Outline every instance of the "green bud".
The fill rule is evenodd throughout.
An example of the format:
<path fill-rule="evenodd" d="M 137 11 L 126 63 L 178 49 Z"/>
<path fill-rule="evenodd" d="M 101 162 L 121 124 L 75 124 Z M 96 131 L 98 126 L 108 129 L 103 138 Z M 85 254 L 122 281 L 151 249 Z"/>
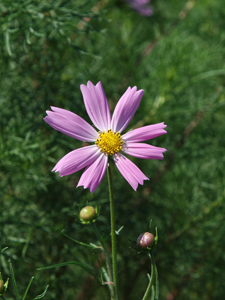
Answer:
<path fill-rule="evenodd" d="M 7 289 L 8 285 L 8 281 L 10 279 L 7 279 L 7 281 L 4 283 L 3 279 L 2 281 L 1 271 L 0 273 L 0 296 L 4 294 L 4 293 Z"/>
<path fill-rule="evenodd" d="M 155 238 L 153 234 L 148 232 L 144 232 L 146 233 L 143 233 L 138 237 L 137 242 L 137 246 L 142 249 L 145 250 L 148 248 L 152 248 L 155 244 Z"/>
<path fill-rule="evenodd" d="M 84 221 L 92 221 L 96 219 L 97 218 L 97 214 L 94 207 L 92 206 L 87 206 L 83 208 L 82 209 L 80 212 L 80 218 Z"/>

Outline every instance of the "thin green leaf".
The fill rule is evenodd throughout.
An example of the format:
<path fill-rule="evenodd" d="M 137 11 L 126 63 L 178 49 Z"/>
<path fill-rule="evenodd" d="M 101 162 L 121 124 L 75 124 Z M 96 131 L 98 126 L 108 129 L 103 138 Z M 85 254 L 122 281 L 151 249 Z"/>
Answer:
<path fill-rule="evenodd" d="M 26 36 L 25 34 L 26 39 L 26 43 L 29 45 L 33 44 L 32 43 L 30 39 L 30 32 L 28 31 L 26 31 Z"/>
<path fill-rule="evenodd" d="M 19 300 L 20 297 L 19 296 L 16 282 L 14 274 L 14 272 L 11 260 L 9 256 L 5 253 L 3 252 L 9 247 L 7 247 L 3 249 L 2 250 L 1 252 L 6 259 L 7 259 L 9 266 L 12 279 L 13 284 L 16 297 L 16 300 Z"/>
<path fill-rule="evenodd" d="M 101 279 L 97 277 L 94 273 L 90 268 L 86 266 L 81 263 L 75 261 L 71 261 L 69 262 L 61 263 L 54 265 L 46 267 L 36 269 L 39 270 L 45 270 L 53 268 L 60 267 L 73 264 L 77 265 L 83 268 L 84 269 L 93 276 L 102 284 Z"/>
<path fill-rule="evenodd" d="M 224 76 L 225 74 L 225 69 L 221 69 L 219 70 L 211 70 L 200 74 L 194 77 L 193 80 L 194 81 L 200 80 L 215 76 Z"/>
<path fill-rule="evenodd" d="M 45 295 L 49 286 L 50 285 L 47 285 L 43 293 L 35 297 L 33 300 L 37 300 L 43 298 Z"/>
<path fill-rule="evenodd" d="M 92 243 L 90 243 L 91 247 L 92 245 L 94 249 L 99 249 L 103 250 L 104 249 L 100 246 L 98 246 Z"/>
<path fill-rule="evenodd" d="M 14 274 L 14 272 L 11 260 L 7 254 L 5 253 L 3 253 L 3 251 L 7 249 L 8 248 L 5 248 L 2 250 L 2 253 L 6 258 L 8 262 L 10 270 L 11 275 L 14 288 L 16 299 L 17 300 L 19 300 L 20 297 L 19 296 L 16 282 Z"/>
<path fill-rule="evenodd" d="M 8 249 L 8 247 L 6 247 L 1 250 L 1 254 L 3 254 L 4 251 Z"/>
<path fill-rule="evenodd" d="M 122 226 L 118 229 L 120 230 L 115 231 L 118 236 L 120 232 L 124 227 L 125 226 L 123 226 Z"/>
<path fill-rule="evenodd" d="M 40 33 L 36 31 L 31 27 L 29 27 L 29 31 L 34 35 L 38 37 L 42 37 L 45 35 L 42 33 Z"/>
<path fill-rule="evenodd" d="M 34 278 L 34 276 L 32 277 L 31 278 L 25 292 L 22 298 L 22 300 L 25 300 L 26 297 L 29 289 L 31 285 Z"/>
<path fill-rule="evenodd" d="M 9 56 L 12 56 L 12 53 L 10 45 L 10 38 L 8 30 L 6 30 L 5 35 L 5 41 L 6 49 L 7 51 Z"/>
<path fill-rule="evenodd" d="M 80 245 L 88 247 L 93 249 L 100 248 L 96 246 L 97 245 L 91 244 L 87 244 L 76 240 L 66 234 L 62 231 L 63 235 L 65 236 L 76 243 L 80 244 Z"/>
<path fill-rule="evenodd" d="M 152 218 L 149 223 L 149 228 L 151 231 L 152 220 Z"/>
<path fill-rule="evenodd" d="M 100 59 L 99 60 L 103 58 L 97 55 L 95 55 L 86 51 L 79 47 L 71 43 L 70 45 L 75 51 L 80 53 L 81 54 L 85 55 L 90 56 L 96 59 Z"/>

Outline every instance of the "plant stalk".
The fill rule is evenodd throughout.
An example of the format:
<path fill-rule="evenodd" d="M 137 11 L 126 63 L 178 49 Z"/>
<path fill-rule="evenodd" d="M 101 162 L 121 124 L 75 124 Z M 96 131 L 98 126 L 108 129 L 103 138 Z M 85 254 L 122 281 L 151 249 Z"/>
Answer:
<path fill-rule="evenodd" d="M 111 229 L 111 236 L 112 256 L 112 262 L 113 278 L 115 294 L 115 300 L 119 300 L 118 287 L 117 268 L 117 258 L 116 241 L 115 222 L 115 212 L 113 195 L 112 186 L 112 177 L 111 173 L 110 164 L 108 163 L 107 171 L 109 188 L 110 209 Z"/>
<path fill-rule="evenodd" d="M 110 261 L 109 254 L 102 240 L 99 232 L 97 227 L 95 223 L 92 223 L 92 226 L 96 235 L 96 236 L 99 241 L 104 253 L 106 264 L 107 271 L 110 283 L 108 283 L 111 297 L 111 300 L 114 300 L 114 288 L 112 284 L 111 283 L 113 282 L 113 278 L 112 274 L 111 265 Z"/>

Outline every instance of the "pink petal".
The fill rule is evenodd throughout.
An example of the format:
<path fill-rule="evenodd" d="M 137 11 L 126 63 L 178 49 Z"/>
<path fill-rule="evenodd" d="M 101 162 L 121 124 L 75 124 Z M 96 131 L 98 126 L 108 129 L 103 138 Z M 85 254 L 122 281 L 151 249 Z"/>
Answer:
<path fill-rule="evenodd" d="M 121 154 L 117 154 L 113 156 L 114 161 L 118 169 L 123 176 L 125 178 L 135 191 L 137 190 L 138 184 L 139 184 L 143 185 L 144 181 L 145 180 L 149 180 L 134 163 L 127 158 Z"/>
<path fill-rule="evenodd" d="M 47 115 L 49 115 L 44 118 L 44 121 L 48 123 L 50 126 L 59 131 L 78 140 L 84 141 L 91 142 L 95 141 L 97 139 L 98 135 L 97 131 L 89 124 L 83 119 L 77 115 L 67 110 L 55 107 L 51 107 L 52 111 L 47 111 Z"/>
<path fill-rule="evenodd" d="M 111 120 L 110 111 L 107 99 L 102 86 L 101 82 L 98 82 L 96 86 L 94 86 L 92 82 L 88 81 L 87 85 L 86 87 L 83 83 L 80 87 L 81 91 L 83 95 L 84 103 L 88 114 L 91 120 L 96 127 L 102 131 L 103 130 L 108 131 L 106 130 L 110 129 L 110 124 Z"/>
<path fill-rule="evenodd" d="M 123 146 L 122 150 L 127 154 L 132 156 L 144 159 L 160 159 L 160 160 L 164 159 L 163 154 L 163 153 L 167 151 L 165 148 L 156 147 L 148 144 L 142 143 L 138 143 L 126 142 Z"/>
<path fill-rule="evenodd" d="M 150 16 L 154 13 L 153 12 L 152 6 L 151 6 L 147 4 L 151 1 L 149 0 L 126 0 L 130 6 L 132 8 L 137 11 L 140 15 L 145 16 Z"/>
<path fill-rule="evenodd" d="M 82 186 L 85 188 L 83 189 L 89 188 L 91 193 L 93 193 L 96 189 L 100 183 L 105 173 L 107 166 L 108 160 L 108 156 L 103 153 L 100 154 L 100 155 L 94 163 L 86 168 L 81 177 L 78 183 L 77 188 L 78 186 Z"/>
<path fill-rule="evenodd" d="M 138 128 L 128 132 L 122 136 L 122 139 L 127 142 L 139 142 L 148 140 L 167 133 L 164 129 L 164 128 L 168 126 L 164 124 L 164 122 L 156 124 L 153 125 L 150 125 Z"/>
<path fill-rule="evenodd" d="M 112 119 L 111 127 L 112 131 L 120 132 L 121 133 L 127 126 L 133 117 L 139 105 L 144 92 L 144 90 L 141 90 L 137 91 L 137 87 L 136 86 L 131 89 L 130 87 L 129 87 L 120 99 L 116 106 L 113 114 Z"/>
<path fill-rule="evenodd" d="M 77 149 L 73 151 L 72 151 L 63 157 L 56 165 L 53 169 L 52 171 L 59 172 L 60 176 L 64 176 L 69 175 L 78 171 L 87 166 L 91 165 L 101 154 L 100 150 L 99 149 L 96 145 L 91 145 L 93 146 L 88 146 Z"/>

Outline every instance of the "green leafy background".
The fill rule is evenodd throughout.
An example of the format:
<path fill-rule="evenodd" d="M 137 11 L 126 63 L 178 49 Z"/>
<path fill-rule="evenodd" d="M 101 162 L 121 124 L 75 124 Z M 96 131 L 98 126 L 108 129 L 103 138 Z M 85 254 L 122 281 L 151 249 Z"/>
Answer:
<path fill-rule="evenodd" d="M 107 286 L 102 286 L 80 266 L 70 265 L 37 272 L 38 268 L 75 260 L 100 273 L 96 258 L 104 265 L 104 259 L 100 251 L 82 247 L 64 236 L 61 231 L 84 243 L 97 243 L 90 226 L 77 223 L 74 214 L 79 212 L 78 206 L 101 204 L 101 215 L 96 223 L 110 250 L 110 231 L 107 181 L 105 177 L 94 194 L 76 185 L 83 171 L 61 178 L 51 171 L 57 161 L 70 151 L 82 146 L 81 142 L 56 131 L 42 120 L 51 105 L 71 110 L 90 122 L 85 110 L 79 85 L 90 80 L 95 84 L 101 80 L 112 110 L 128 86 L 136 86 L 145 90 L 140 106 L 128 128 L 163 122 L 167 124 L 167 134 L 150 141 L 154 145 L 167 148 L 164 161 L 132 159 L 150 179 L 135 193 L 117 169 L 113 169 L 113 179 L 116 207 L 117 228 L 124 226 L 118 237 L 118 264 L 121 300 L 142 299 L 148 282 L 147 273 L 151 271 L 148 257 L 132 248 L 139 234 L 149 230 L 149 222 L 152 218 L 152 232 L 156 226 L 160 235 L 155 255 L 160 281 L 160 299 L 221 300 L 224 295 L 225 241 L 224 216 L 225 108 L 225 7 L 223 1 L 151 0 L 154 11 L 152 17 L 142 17 L 121 0 L 79 1 L 48 0 L 44 1 L 20 0 L 16 1 L 4 0 L 0 3 L 0 207 L 0 244 L 12 261 L 19 292 L 22 296 L 31 277 L 35 277 L 28 295 L 31 300 L 49 284 L 45 299 L 90 299 L 94 300 L 109 299 Z M 1 256 L 1 272 L 4 279 L 10 275 L 6 257 Z M 5 296 L 7 300 L 15 299 L 11 280 Z"/>

